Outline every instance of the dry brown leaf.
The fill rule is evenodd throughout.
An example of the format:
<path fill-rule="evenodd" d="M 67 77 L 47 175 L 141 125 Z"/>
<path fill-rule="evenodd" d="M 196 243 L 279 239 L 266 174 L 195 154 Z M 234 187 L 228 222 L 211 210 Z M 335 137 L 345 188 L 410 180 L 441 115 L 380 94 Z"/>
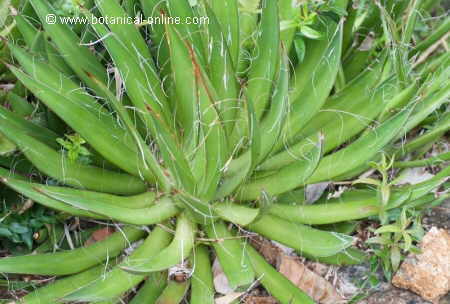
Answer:
<path fill-rule="evenodd" d="M 85 246 L 88 246 L 93 244 L 99 241 L 101 241 L 105 239 L 113 233 L 115 232 L 115 229 L 111 227 L 107 227 L 105 228 L 104 228 L 94 231 L 90 237 L 85 243 Z"/>
<path fill-rule="evenodd" d="M 34 203 L 34 201 L 29 199 L 24 202 L 18 213 L 20 215 L 21 215 L 27 211 L 29 209 L 33 207 Z"/>
<path fill-rule="evenodd" d="M 247 304 L 278 304 L 279 302 L 274 298 L 270 296 L 249 296 L 245 298 L 244 303 Z"/>
<path fill-rule="evenodd" d="M 278 270 L 297 286 L 311 297 L 315 301 L 322 304 L 336 304 L 345 302 L 341 295 L 337 291 L 333 285 L 321 276 L 307 268 L 303 263 L 301 263 L 297 257 L 291 257 L 285 255 L 281 257 L 281 262 Z"/>
<path fill-rule="evenodd" d="M 226 295 L 215 299 L 215 304 L 230 304 L 234 301 L 240 297 L 245 293 L 242 292 L 231 292 Z"/>
<path fill-rule="evenodd" d="M 295 250 L 280 243 L 272 240 L 272 241 L 269 242 L 278 249 L 281 250 L 281 253 L 289 256 L 294 255 L 296 255 Z"/>
<path fill-rule="evenodd" d="M 268 240 L 261 237 L 253 237 L 255 238 L 251 238 L 251 243 L 255 249 L 259 251 L 263 256 L 267 262 L 276 267 L 277 264 L 279 264 L 279 259 L 282 254 L 283 256 L 283 251 L 272 243 L 272 242 Z"/>
<path fill-rule="evenodd" d="M 371 50 L 374 42 L 373 32 L 369 33 L 361 43 L 359 47 L 358 46 L 358 50 L 362 51 L 366 51 Z"/>
<path fill-rule="evenodd" d="M 306 264 L 308 268 L 317 274 L 322 277 L 326 277 L 326 276 L 329 272 L 330 266 L 318 262 L 308 261 L 304 264 Z"/>
<path fill-rule="evenodd" d="M 266 260 L 277 268 L 279 272 L 284 275 L 298 287 L 305 292 L 318 303 L 327 304 L 337 304 L 345 302 L 342 296 L 337 291 L 335 287 L 323 277 L 310 269 L 302 263 L 299 257 L 287 255 L 283 249 L 272 243 L 272 242 L 260 237 L 251 238 L 251 244 L 263 255 Z M 314 265 L 314 269 L 317 269 L 324 274 L 329 271 L 327 267 L 317 263 L 312 265 Z"/>
<path fill-rule="evenodd" d="M 418 167 L 416 168 L 409 168 L 405 170 L 395 182 L 395 185 L 403 185 L 407 184 L 414 185 L 428 180 L 433 177 L 434 177 L 434 175 L 428 172 L 426 168 L 422 167 Z"/>
<path fill-rule="evenodd" d="M 305 192 L 306 198 L 306 202 L 307 204 L 311 204 L 315 202 L 319 199 L 330 184 L 329 182 L 321 182 L 323 183 L 311 184 L 307 185 L 306 188 L 306 194 Z"/>
<path fill-rule="evenodd" d="M 216 292 L 221 293 L 219 294 L 227 295 L 233 293 L 234 291 L 230 286 L 227 278 L 217 258 L 216 258 L 213 263 L 212 269 L 213 271 L 213 281 Z"/>

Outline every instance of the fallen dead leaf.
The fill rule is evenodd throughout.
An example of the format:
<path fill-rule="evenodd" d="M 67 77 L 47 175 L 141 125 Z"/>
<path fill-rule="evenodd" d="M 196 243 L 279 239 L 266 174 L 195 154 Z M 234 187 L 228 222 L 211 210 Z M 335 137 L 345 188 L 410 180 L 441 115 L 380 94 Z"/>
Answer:
<path fill-rule="evenodd" d="M 246 297 L 243 303 L 248 304 L 278 304 L 279 302 L 274 298 L 270 296 L 250 296 Z"/>
<path fill-rule="evenodd" d="M 99 241 L 101 241 L 105 239 L 113 233 L 115 232 L 115 229 L 111 227 L 106 227 L 101 229 L 100 229 L 93 232 L 89 239 L 85 241 L 85 246 L 88 246 L 93 244 Z"/>
<path fill-rule="evenodd" d="M 279 259 L 283 252 L 276 244 L 274 244 L 270 241 L 261 237 L 254 237 L 250 239 L 250 240 L 253 247 L 260 252 L 268 263 L 275 267 L 279 263 Z"/>
<path fill-rule="evenodd" d="M 236 300 L 244 294 L 243 292 L 233 292 L 226 294 L 227 295 L 215 299 L 215 304 L 230 304 L 234 301 Z"/>
<path fill-rule="evenodd" d="M 334 286 L 324 278 L 308 268 L 296 257 L 292 257 L 284 255 L 281 259 L 281 262 L 279 266 L 279 271 L 298 287 L 310 296 L 315 301 L 322 304 L 336 304 L 345 302 Z"/>
<path fill-rule="evenodd" d="M 142 239 L 140 240 L 139 240 L 130 244 L 130 246 L 124 249 L 124 253 L 128 256 L 129 256 L 138 248 L 144 243 L 144 240 Z"/>
<path fill-rule="evenodd" d="M 324 277 L 328 274 L 330 266 L 317 262 L 308 261 L 306 264 L 308 268 L 316 273 L 322 277 Z"/>
<path fill-rule="evenodd" d="M 311 184 L 307 185 L 305 193 L 306 197 L 306 202 L 307 204 L 311 204 L 318 200 L 322 195 L 329 185 L 331 183 L 327 182 L 321 182 L 323 183 Z"/>
<path fill-rule="evenodd" d="M 374 42 L 374 33 L 372 32 L 370 32 L 365 38 L 362 42 L 358 48 L 358 50 L 363 51 L 367 51 L 372 49 L 372 46 Z"/>
<path fill-rule="evenodd" d="M 272 245 L 273 245 L 279 249 L 283 253 L 286 255 L 295 255 L 295 250 L 280 243 L 272 240 L 273 241 L 270 241 Z"/>
<path fill-rule="evenodd" d="M 213 271 L 213 281 L 216 292 L 217 292 L 224 295 L 228 295 L 234 293 L 234 291 L 230 286 L 227 278 L 217 258 L 216 258 L 213 263 L 212 269 Z"/>
<path fill-rule="evenodd" d="M 298 287 L 305 292 L 318 303 L 325 304 L 334 304 L 345 303 L 344 298 L 340 295 L 332 284 L 323 277 L 310 269 L 301 261 L 299 257 L 286 254 L 284 249 L 281 248 L 272 242 L 260 237 L 250 239 L 251 243 L 264 257 L 268 262 L 275 266 L 278 270 Z M 329 267 L 319 263 L 311 263 L 315 269 L 325 276 L 329 271 Z"/>
<path fill-rule="evenodd" d="M 27 211 L 29 209 L 33 207 L 34 203 L 34 201 L 29 199 L 25 201 L 19 211 L 18 214 L 21 215 Z"/>
<path fill-rule="evenodd" d="M 428 172 L 426 168 L 422 167 L 419 167 L 415 168 L 410 168 L 404 171 L 398 179 L 396 180 L 395 185 L 402 185 L 407 184 L 414 185 L 425 181 L 428 180 L 434 176 L 434 175 Z"/>

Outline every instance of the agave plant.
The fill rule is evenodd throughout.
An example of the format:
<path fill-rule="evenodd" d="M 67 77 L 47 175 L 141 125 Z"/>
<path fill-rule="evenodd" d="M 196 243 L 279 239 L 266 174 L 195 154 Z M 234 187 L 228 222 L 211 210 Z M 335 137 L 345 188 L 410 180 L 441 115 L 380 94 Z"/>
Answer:
<path fill-rule="evenodd" d="M 211 258 L 217 258 L 232 289 L 244 290 L 257 280 L 282 303 L 314 303 L 307 295 L 274 269 L 247 241 L 251 236 L 257 234 L 290 247 L 303 256 L 332 264 L 355 264 L 365 260 L 365 254 L 353 247 L 353 236 L 328 230 L 324 225 L 383 215 L 387 210 L 433 200 L 432 190 L 442 185 L 450 169 L 446 167 L 433 178 L 418 185 L 396 188 L 380 183 L 376 189 L 368 187 L 369 179 L 358 179 L 360 186 L 338 198 L 307 205 L 303 203 L 305 187 L 322 182 L 353 180 L 381 159 L 382 153 L 401 157 L 439 139 L 449 127 L 449 116 L 444 107 L 450 92 L 448 82 L 448 54 L 437 55 L 429 64 L 409 65 L 426 47 L 407 50 L 396 47 L 397 39 L 390 36 L 373 47 L 370 65 L 365 59 L 346 68 L 342 63 L 344 59 L 359 55 L 355 33 L 371 27 L 385 38 L 396 22 L 406 22 L 403 31 L 410 32 L 416 20 L 419 1 L 399 1 L 409 6 L 404 20 L 395 16 L 397 0 L 373 9 L 376 20 L 383 20 L 383 28 L 369 18 L 355 27 L 355 19 L 361 18 L 350 5 L 346 23 L 347 0 L 338 0 L 324 6 L 313 7 L 293 1 L 211 1 L 151 0 L 142 2 L 107 0 L 77 2 L 77 9 L 88 20 L 101 17 L 126 18 L 134 6 L 140 7 L 147 18 L 180 17 L 184 18 L 207 17 L 206 24 L 93 23 L 77 30 L 58 19 L 55 24 L 46 23 L 46 17 L 56 10 L 44 0 L 30 0 L 32 11 L 41 22 L 38 26 L 24 13 L 14 17 L 24 41 L 4 40 L 14 59 L 6 65 L 40 103 L 65 122 L 71 135 L 63 140 L 54 130 L 31 121 L 13 111 L 0 106 L 0 131 L 46 179 L 42 182 L 23 176 L 4 160 L 0 169 L 0 182 L 31 200 L 70 216 L 114 222 L 117 231 L 105 240 L 86 246 L 60 252 L 3 258 L 0 262 L 0 273 L 66 276 L 23 297 L 18 303 L 92 302 L 115 303 L 127 292 L 146 280 L 130 303 L 177 303 L 187 296 L 191 303 L 214 303 Z M 439 117 L 430 130 L 404 145 L 402 138 L 436 111 Z M 442 28 L 425 42 L 431 45 L 443 36 Z M 382 51 L 377 47 L 385 42 L 400 53 Z M 128 256 L 120 256 L 133 243 L 138 247 Z M 167 277 L 168 269 L 185 271 Z M 96 38 L 86 44 L 86 36 Z M 410 44 L 411 34 L 403 43 Z"/>

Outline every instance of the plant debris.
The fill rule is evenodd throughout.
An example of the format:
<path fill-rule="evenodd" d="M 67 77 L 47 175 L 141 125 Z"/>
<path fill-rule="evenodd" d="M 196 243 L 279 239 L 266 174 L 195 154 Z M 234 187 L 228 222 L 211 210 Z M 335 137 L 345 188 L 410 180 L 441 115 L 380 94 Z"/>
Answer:
<path fill-rule="evenodd" d="M 325 278 L 330 270 L 330 267 L 319 263 L 304 263 L 299 257 L 286 254 L 284 250 L 272 242 L 261 238 L 256 238 L 252 242 L 258 250 L 265 258 L 270 263 L 276 267 L 276 269 L 302 290 L 306 293 L 318 303 L 325 304 L 334 304 L 345 303 L 345 299 L 339 294 L 334 284 L 332 284 Z"/>
<path fill-rule="evenodd" d="M 215 291 L 219 293 L 227 296 L 233 293 L 234 293 L 234 291 L 230 286 L 227 278 L 217 258 L 216 258 L 213 263 L 212 269 L 213 271 L 213 280 Z M 221 300 L 220 303 L 227 303 L 223 300 Z"/>
<path fill-rule="evenodd" d="M 94 243 L 101 241 L 105 239 L 113 233 L 115 232 L 114 228 L 108 227 L 104 227 L 106 228 L 99 229 L 93 232 L 90 238 L 85 242 L 85 246 L 88 246 L 93 244 Z"/>
<path fill-rule="evenodd" d="M 274 298 L 270 296 L 249 296 L 244 299 L 244 303 L 247 304 L 278 304 L 278 301 Z"/>
<path fill-rule="evenodd" d="M 334 286 L 324 278 L 319 275 L 305 266 L 297 257 L 283 256 L 281 259 L 281 263 L 279 266 L 279 271 L 317 302 L 323 304 L 332 304 L 345 303 L 344 298 L 339 294 Z"/>
<path fill-rule="evenodd" d="M 223 296 L 219 297 L 215 299 L 215 304 L 230 304 L 232 303 L 244 294 L 243 292 L 231 292 Z"/>

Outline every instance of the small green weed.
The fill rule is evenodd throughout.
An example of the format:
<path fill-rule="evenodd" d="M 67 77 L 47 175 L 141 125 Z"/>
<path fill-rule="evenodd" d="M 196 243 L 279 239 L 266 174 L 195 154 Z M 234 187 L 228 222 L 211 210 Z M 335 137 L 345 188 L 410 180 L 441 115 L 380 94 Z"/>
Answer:
<path fill-rule="evenodd" d="M 405 208 L 404 207 L 398 215 L 398 210 L 389 213 L 389 224 L 384 225 L 377 229 L 372 230 L 375 236 L 368 239 L 367 243 L 371 245 L 376 257 L 380 260 L 384 275 L 389 281 L 392 277 L 392 274 L 398 269 L 400 264 L 403 259 L 409 252 L 416 253 L 420 253 L 420 250 L 414 244 L 420 241 L 424 235 L 424 231 L 422 227 L 420 214 L 416 211 Z"/>
<path fill-rule="evenodd" d="M 0 189 L 3 199 L 0 206 L 0 241 L 1 247 L 7 249 L 12 253 L 20 253 L 32 251 L 33 246 L 33 235 L 46 225 L 55 223 L 54 212 L 40 205 L 34 205 L 31 200 L 26 200 L 22 202 L 22 200 L 19 196 L 8 193 L 8 195 L 3 195 L 2 189 Z M 3 189 L 4 192 L 8 191 Z"/>
<path fill-rule="evenodd" d="M 377 187 L 377 191 L 381 205 L 380 211 L 378 217 L 381 227 L 377 228 L 369 228 L 374 236 L 367 240 L 375 255 L 371 261 L 372 268 L 376 269 L 381 265 L 384 274 L 387 280 L 391 280 L 393 274 L 398 268 L 403 258 L 410 252 L 416 253 L 421 252 L 414 244 L 420 241 L 424 234 L 424 231 L 421 224 L 421 217 L 419 211 L 401 205 L 408 200 L 408 197 L 402 197 L 396 202 L 392 202 L 391 192 L 392 182 L 389 176 L 389 171 L 392 167 L 394 163 L 395 157 L 389 159 L 383 153 L 380 162 L 372 162 L 371 166 L 379 172 L 381 179 L 367 178 L 358 179 L 355 183 L 363 183 L 373 185 Z M 386 207 L 393 204 L 399 206 L 393 209 Z"/>
<path fill-rule="evenodd" d="M 86 142 L 79 134 L 75 134 L 71 135 L 65 135 L 66 139 L 61 138 L 57 138 L 57 142 L 64 148 L 69 160 L 73 162 L 78 161 L 85 163 L 89 163 L 89 157 L 91 154 L 87 148 L 83 146 Z"/>

